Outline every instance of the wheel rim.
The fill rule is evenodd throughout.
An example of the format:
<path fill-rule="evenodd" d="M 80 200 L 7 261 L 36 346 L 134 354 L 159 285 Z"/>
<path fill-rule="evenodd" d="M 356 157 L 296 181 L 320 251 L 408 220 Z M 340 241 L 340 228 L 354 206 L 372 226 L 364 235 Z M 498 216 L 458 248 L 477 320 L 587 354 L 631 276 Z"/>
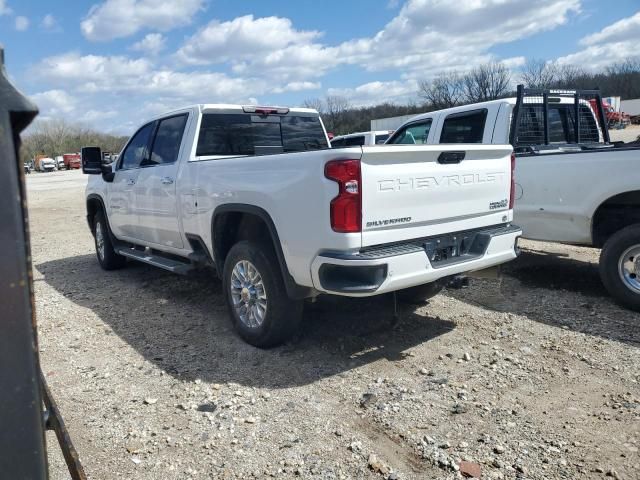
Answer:
<path fill-rule="evenodd" d="M 231 274 L 231 296 L 234 308 L 239 318 L 243 324 L 250 328 L 256 328 L 261 326 L 266 316 L 267 310 L 267 297 L 265 287 L 260 273 L 252 263 L 246 260 L 240 260 L 234 267 Z"/>
<path fill-rule="evenodd" d="M 99 257 L 103 261 L 105 252 L 104 236 L 102 227 L 101 222 L 96 222 L 95 233 L 96 247 Z"/>
<path fill-rule="evenodd" d="M 619 275 L 625 286 L 634 292 L 640 294 L 640 245 L 634 245 L 626 250 L 619 258 L 618 267 Z"/>

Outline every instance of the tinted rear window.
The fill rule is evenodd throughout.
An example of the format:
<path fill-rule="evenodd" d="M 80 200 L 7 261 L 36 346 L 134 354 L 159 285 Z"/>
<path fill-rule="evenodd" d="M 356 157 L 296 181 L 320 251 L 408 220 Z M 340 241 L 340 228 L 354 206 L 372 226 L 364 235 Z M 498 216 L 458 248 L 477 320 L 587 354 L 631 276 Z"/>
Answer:
<path fill-rule="evenodd" d="M 294 116 L 280 116 L 276 115 L 264 116 L 245 114 L 212 114 L 203 114 L 197 145 L 196 156 L 217 155 L 253 155 L 323 149 L 329 147 L 322 127 L 318 117 Z"/>
<path fill-rule="evenodd" d="M 487 113 L 487 109 L 482 109 L 469 112 L 458 113 L 447 116 L 444 122 L 440 139 L 440 143 L 482 143 L 485 124 Z"/>
<path fill-rule="evenodd" d="M 388 139 L 390 135 L 388 134 L 382 134 L 380 135 L 376 135 L 375 138 L 375 143 L 378 144 L 384 144 L 387 139 Z"/>

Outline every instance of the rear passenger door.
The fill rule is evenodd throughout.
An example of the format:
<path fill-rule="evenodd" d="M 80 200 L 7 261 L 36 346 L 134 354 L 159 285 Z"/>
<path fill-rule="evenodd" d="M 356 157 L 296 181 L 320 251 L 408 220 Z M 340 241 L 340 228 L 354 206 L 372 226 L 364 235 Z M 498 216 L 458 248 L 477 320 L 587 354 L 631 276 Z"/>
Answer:
<path fill-rule="evenodd" d="M 137 238 L 145 242 L 181 249 L 183 244 L 178 213 L 178 204 L 176 192 L 176 180 L 186 124 L 188 119 L 188 113 L 184 113 L 157 120 L 151 143 L 150 154 L 141 165 L 136 185 L 135 205 L 138 216 Z"/>

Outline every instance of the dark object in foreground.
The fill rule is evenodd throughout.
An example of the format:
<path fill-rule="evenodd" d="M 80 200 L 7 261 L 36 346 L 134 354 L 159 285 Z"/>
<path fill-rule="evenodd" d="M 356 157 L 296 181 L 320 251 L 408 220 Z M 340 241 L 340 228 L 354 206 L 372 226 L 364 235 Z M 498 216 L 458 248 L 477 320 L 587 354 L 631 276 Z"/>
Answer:
<path fill-rule="evenodd" d="M 33 288 L 24 178 L 24 166 L 19 161 L 20 134 L 37 115 L 37 108 L 9 83 L 4 68 L 4 52 L 0 48 L 0 206 L 0 270 L 3 274 L 3 280 L 0 284 L 0 304 L 4 307 L 0 325 L 0 383 L 2 390 L 0 397 L 0 471 L 3 478 L 40 480 L 48 478 L 45 429 L 55 430 L 72 478 L 78 480 L 86 478 L 58 411 L 40 372 L 36 327 L 33 306 Z"/>

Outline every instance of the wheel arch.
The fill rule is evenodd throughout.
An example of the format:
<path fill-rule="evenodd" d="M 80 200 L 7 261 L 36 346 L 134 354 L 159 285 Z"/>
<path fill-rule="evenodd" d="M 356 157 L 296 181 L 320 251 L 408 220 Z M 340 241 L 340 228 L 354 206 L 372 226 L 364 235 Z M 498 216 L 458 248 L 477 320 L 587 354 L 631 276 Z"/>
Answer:
<path fill-rule="evenodd" d="M 311 289 L 298 285 L 290 273 L 286 261 L 276 226 L 268 212 L 262 208 L 255 205 L 238 203 L 231 203 L 218 206 L 213 213 L 211 223 L 211 249 L 219 276 L 221 276 L 222 270 L 226 256 L 231 247 L 240 239 L 252 239 L 251 235 L 264 235 L 273 246 L 288 295 L 292 298 L 299 299 L 311 296 Z"/>
<path fill-rule="evenodd" d="M 632 190 L 614 195 L 601 202 L 594 212 L 591 224 L 591 233 L 593 246 L 598 247 L 602 247 L 611 236 L 620 230 L 631 225 L 640 223 L 640 190 Z"/>
<path fill-rule="evenodd" d="M 100 195 L 94 193 L 87 196 L 86 201 L 87 221 L 90 229 L 93 234 L 94 231 L 93 219 L 99 210 L 102 210 L 108 225 L 109 221 L 107 217 L 104 201 Z"/>

